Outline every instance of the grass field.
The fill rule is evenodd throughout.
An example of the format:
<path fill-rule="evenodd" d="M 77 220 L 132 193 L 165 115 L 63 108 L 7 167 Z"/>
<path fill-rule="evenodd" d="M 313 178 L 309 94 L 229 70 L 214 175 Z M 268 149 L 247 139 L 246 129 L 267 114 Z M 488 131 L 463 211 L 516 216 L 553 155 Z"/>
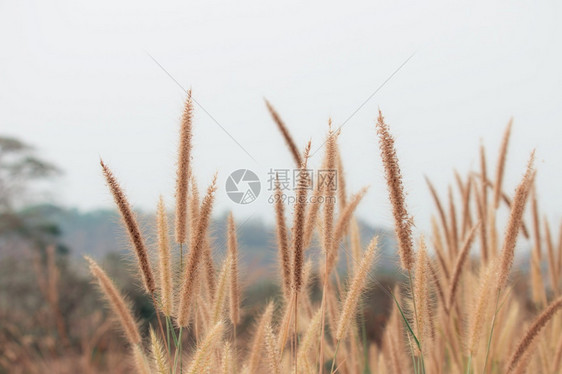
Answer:
<path fill-rule="evenodd" d="M 52 246 L 33 267 L 46 308 L 43 316 L 20 316 L 18 323 L 4 324 L 0 338 L 0 372 L 49 372 L 226 373 L 555 373 L 562 372 L 562 326 L 560 284 L 562 273 L 562 240 L 557 239 L 548 221 L 540 216 L 534 184 L 536 170 L 532 153 L 527 165 L 512 165 L 522 174 L 516 191 L 506 191 L 502 185 L 512 124 L 508 124 L 494 165 L 487 165 L 484 148 L 480 148 L 480 167 L 463 176 L 456 173 L 444 199 L 428 179 L 428 189 L 436 204 L 431 235 L 417 234 L 416 218 L 410 215 L 396 151 L 399 146 L 381 112 L 370 135 L 378 137 L 379 149 L 373 149 L 373 160 L 383 163 L 388 192 L 399 257 L 397 282 L 385 282 L 373 271 L 379 250 L 376 236 L 362 243 L 354 213 L 368 189 L 348 193 L 344 175 L 355 172 L 353 165 L 342 165 L 338 144 L 339 133 L 329 126 L 323 149 L 322 169 L 331 170 L 338 179 L 337 188 L 316 184 L 308 190 L 310 144 L 300 150 L 272 105 L 266 103 L 300 172 L 293 206 L 275 198 L 275 215 L 279 270 L 273 280 L 278 286 L 259 296 L 261 303 L 248 304 L 244 288 L 248 277 L 240 272 L 236 222 L 233 215 L 228 217 L 227 255 L 217 260 L 209 230 L 217 188 L 216 177 L 202 189 L 196 175 L 191 174 L 192 152 L 192 100 L 188 96 L 180 127 L 174 213 L 171 221 L 162 197 L 157 203 L 157 251 L 150 249 L 125 192 L 108 165 L 101 161 L 102 171 L 128 234 L 134 268 L 130 273 L 142 286 L 142 295 L 128 298 L 98 262 L 86 257 L 90 275 L 83 266 L 80 277 L 92 277 L 108 307 L 110 318 L 106 318 L 103 305 L 91 301 L 72 318 L 60 311 L 60 298 L 72 291 L 78 278 L 63 277 Z M 515 249 L 520 238 L 533 243 L 528 271 L 514 271 Z M 375 321 L 369 311 L 379 302 L 388 312 L 384 319 Z M 147 311 L 157 311 L 151 318 L 138 319 L 139 304 Z M 14 321 L 7 307 L 1 308 L 5 321 Z M 376 289 L 378 297 L 362 297 Z M 49 327 L 37 331 L 39 321 Z M 131 271 L 130 267 L 122 266 L 117 272 Z M 320 253 L 309 250 L 313 246 L 321 247 Z"/>

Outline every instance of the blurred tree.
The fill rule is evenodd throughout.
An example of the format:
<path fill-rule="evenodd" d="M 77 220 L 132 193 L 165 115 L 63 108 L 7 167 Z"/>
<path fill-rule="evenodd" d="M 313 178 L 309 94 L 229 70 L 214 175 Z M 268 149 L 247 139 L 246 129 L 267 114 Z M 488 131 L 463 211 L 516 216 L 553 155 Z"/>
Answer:
<path fill-rule="evenodd" d="M 57 226 L 42 219 L 35 209 L 22 209 L 24 205 L 33 200 L 34 190 L 35 185 L 59 174 L 60 170 L 52 164 L 35 156 L 35 151 L 33 147 L 15 138 L 0 136 L 0 239 L 9 236 L 33 241 L 34 246 L 43 247 L 53 243 L 53 238 L 60 234 Z"/>
<path fill-rule="evenodd" d="M 67 257 L 60 255 L 68 253 L 67 249 L 59 243 L 60 231 L 58 225 L 52 222 L 41 205 L 36 205 L 40 200 L 41 183 L 61 173 L 56 166 L 36 156 L 34 148 L 16 138 L 0 136 L 0 268 L 2 272 L 0 279 L 0 309 L 6 321 L 27 331 L 46 337 L 51 335 L 45 331 L 56 331 L 57 341 L 65 347 L 70 345 L 64 316 L 70 308 L 65 295 L 59 293 L 60 282 L 72 277 L 67 268 Z M 34 322 L 25 324 L 30 319 Z"/>
<path fill-rule="evenodd" d="M 35 156 L 33 147 L 15 138 L 0 136 L 0 210 L 13 209 L 21 200 L 29 189 L 30 182 L 44 179 L 59 174 L 60 170 L 52 164 Z"/>

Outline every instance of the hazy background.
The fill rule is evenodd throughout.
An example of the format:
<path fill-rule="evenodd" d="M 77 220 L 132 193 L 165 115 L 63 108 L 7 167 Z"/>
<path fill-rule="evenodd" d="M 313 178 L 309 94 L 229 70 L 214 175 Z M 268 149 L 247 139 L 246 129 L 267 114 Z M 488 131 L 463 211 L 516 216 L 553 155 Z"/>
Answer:
<path fill-rule="evenodd" d="M 488 147 L 488 160 L 494 164 L 502 132 L 510 117 L 515 117 L 504 188 L 511 192 L 520 177 L 531 149 L 537 148 L 538 185 L 543 211 L 558 223 L 562 210 L 561 126 L 562 114 L 562 33 L 560 5 L 554 1 L 425 1 L 421 2 L 381 1 L 341 2 L 188 1 L 166 2 L 141 1 L 0 1 L 0 131 L 37 146 L 40 154 L 63 169 L 66 174 L 55 182 L 55 203 L 87 209 L 112 206 L 98 164 L 100 156 L 114 169 L 136 207 L 152 211 L 161 192 L 172 205 L 177 129 L 186 93 L 149 57 L 149 53 L 185 88 L 192 87 L 195 99 L 242 145 L 242 150 L 200 107 L 195 110 L 194 166 L 202 188 L 218 169 L 220 180 L 217 213 L 233 209 L 236 217 L 272 217 L 265 186 L 269 168 L 292 168 L 292 160 L 262 101 L 265 96 L 275 105 L 301 147 L 311 138 L 314 149 L 324 142 L 329 116 L 338 127 L 412 54 L 410 61 L 344 126 L 340 140 L 350 193 L 371 184 L 369 194 L 359 208 L 359 216 L 371 224 L 388 226 L 391 221 L 374 128 L 379 106 L 396 136 L 411 211 L 423 229 L 433 208 L 422 175 L 427 174 L 444 194 L 454 167 L 463 173 L 476 166 L 479 141 Z M 247 206 L 234 205 L 224 193 L 224 183 L 229 173 L 238 168 L 251 168 L 262 178 L 263 188 L 259 200 Z M 320 152 L 311 162 L 318 165 Z"/>

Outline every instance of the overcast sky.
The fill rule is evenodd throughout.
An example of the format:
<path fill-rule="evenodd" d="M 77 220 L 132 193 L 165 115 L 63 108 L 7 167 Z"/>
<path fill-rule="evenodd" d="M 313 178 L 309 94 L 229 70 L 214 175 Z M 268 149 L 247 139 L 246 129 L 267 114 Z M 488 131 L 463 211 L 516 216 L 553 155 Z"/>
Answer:
<path fill-rule="evenodd" d="M 292 160 L 262 101 L 266 96 L 280 112 L 301 149 L 310 138 L 314 149 L 324 141 L 330 116 L 338 127 L 413 53 L 413 57 L 343 126 L 340 140 L 350 193 L 370 184 L 369 193 L 359 210 L 360 216 L 372 223 L 389 225 L 390 217 L 374 125 L 379 107 L 395 135 L 411 212 L 424 228 L 433 209 L 423 178 L 426 173 L 444 195 L 455 168 L 463 174 L 476 167 L 479 142 L 486 144 L 490 163 L 494 164 L 503 130 L 510 117 L 515 118 L 504 187 L 511 193 L 523 172 L 529 153 L 536 147 L 541 208 L 554 220 L 562 218 L 562 126 L 562 27 L 560 5 L 555 1 L 362 1 L 358 2 L 294 1 L 85 1 L 0 1 L 0 133 L 15 136 L 36 146 L 39 153 L 64 169 L 66 175 L 58 180 L 55 198 L 59 203 L 84 209 L 112 206 L 98 166 L 100 156 L 113 168 L 135 206 L 152 211 L 160 193 L 172 205 L 178 125 L 186 93 L 148 56 L 152 56 L 185 88 L 191 87 L 195 98 L 220 126 L 200 107 L 195 108 L 193 164 L 202 190 L 218 169 L 219 177 L 217 213 L 232 209 L 236 217 L 272 217 L 272 206 L 267 203 L 267 170 L 292 167 Z M 228 173 L 240 168 L 251 168 L 264 182 L 259 200 L 244 207 L 230 202 L 223 189 Z M 320 152 L 310 162 L 317 166 Z"/>

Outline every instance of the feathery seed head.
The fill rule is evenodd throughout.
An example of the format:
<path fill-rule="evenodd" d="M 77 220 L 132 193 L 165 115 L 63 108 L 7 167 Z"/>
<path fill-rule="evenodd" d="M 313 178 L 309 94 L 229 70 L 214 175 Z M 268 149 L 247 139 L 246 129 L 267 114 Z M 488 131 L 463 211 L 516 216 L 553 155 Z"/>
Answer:
<path fill-rule="evenodd" d="M 275 189 L 275 206 L 276 220 L 277 244 L 280 258 L 282 279 L 283 294 L 287 301 L 290 294 L 290 290 L 292 281 L 291 274 L 292 264 L 291 251 L 290 253 L 287 232 L 284 214 L 284 202 L 281 197 L 282 195 L 278 176 L 276 176 Z"/>
<path fill-rule="evenodd" d="M 511 130 L 513 119 L 511 118 L 508 123 L 502 141 L 498 158 L 496 173 L 496 178 L 494 186 L 494 208 L 498 209 L 501 196 L 501 189 L 503 178 L 508 146 Z"/>
<path fill-rule="evenodd" d="M 547 308 L 537 317 L 520 340 L 512 354 L 507 366 L 507 370 L 506 373 L 510 373 L 515 369 L 518 362 L 522 359 L 525 352 L 537 337 L 545 326 L 562 307 L 562 297 L 559 297 L 551 302 Z"/>
<path fill-rule="evenodd" d="M 127 339 L 131 345 L 136 345 L 140 344 L 141 340 L 140 334 L 136 323 L 123 297 L 108 276 L 94 260 L 86 256 L 85 258 L 89 264 L 90 271 L 97 281 L 104 295 L 118 319 Z"/>
<path fill-rule="evenodd" d="M 176 208 L 175 235 L 177 243 L 187 243 L 187 217 L 188 213 L 187 206 L 189 180 L 190 166 L 190 155 L 192 146 L 191 142 L 192 138 L 192 120 L 193 106 L 191 90 L 189 91 L 181 121 L 180 130 L 180 138 L 178 152 L 178 157 L 176 181 Z"/>
<path fill-rule="evenodd" d="M 506 230 L 500 258 L 498 258 L 499 262 L 499 269 L 497 287 L 498 292 L 505 287 L 514 258 L 514 254 L 517 237 L 521 224 L 526 203 L 529 193 L 533 183 L 534 175 L 533 160 L 534 162 L 534 150 L 529 160 L 526 171 L 521 182 L 516 189 Z"/>
<path fill-rule="evenodd" d="M 231 258 L 230 267 L 230 319 L 232 324 L 235 325 L 240 322 L 240 298 L 238 266 L 238 246 L 235 222 L 231 212 L 228 217 L 228 252 Z"/>
<path fill-rule="evenodd" d="M 302 286 L 302 274 L 304 258 L 304 224 L 306 209 L 307 186 L 309 182 L 308 178 L 310 177 L 306 169 L 311 146 L 311 142 L 309 141 L 305 150 L 303 160 L 300 171 L 298 188 L 296 193 L 295 212 L 294 212 L 293 235 L 293 287 L 298 294 Z"/>
<path fill-rule="evenodd" d="M 157 223 L 158 239 L 159 261 L 160 285 L 161 300 L 163 312 L 167 316 L 171 316 L 173 305 L 173 297 L 172 293 L 173 289 L 172 284 L 171 263 L 171 259 L 167 215 L 165 205 L 162 196 L 160 196 L 157 212 Z"/>
<path fill-rule="evenodd" d="M 412 231 L 413 222 L 407 211 L 406 206 L 404 189 L 394 143 L 394 139 L 390 133 L 389 127 L 385 122 L 381 110 L 376 124 L 382 159 L 385 170 L 385 175 L 391 201 L 395 223 L 395 229 L 398 242 L 398 246 L 402 268 L 408 271 L 412 270 L 414 262 Z"/>
<path fill-rule="evenodd" d="M 184 278 L 180 293 L 180 298 L 178 312 L 178 322 L 180 326 L 187 326 L 189 319 L 190 304 L 193 296 L 195 285 L 198 275 L 199 266 L 201 261 L 206 237 L 211 215 L 216 189 L 216 185 L 217 175 L 215 174 L 212 182 L 208 188 L 202 203 L 199 216 L 198 225 L 193 247 L 189 253 L 184 273 Z"/>
<path fill-rule="evenodd" d="M 302 159 L 295 142 L 290 133 L 287 127 L 279 115 L 275 110 L 268 100 L 264 99 L 268 110 L 286 142 L 297 166 L 301 167 L 300 166 L 302 163 Z"/>
<path fill-rule="evenodd" d="M 347 294 L 337 326 L 336 333 L 336 338 L 339 342 L 345 336 L 350 323 L 354 320 L 354 316 L 362 290 L 375 257 L 378 237 L 374 237 L 371 241 L 366 250 L 360 265 L 353 277 L 349 290 Z"/>
<path fill-rule="evenodd" d="M 142 237 L 138 223 L 135 216 L 125 195 L 119 184 L 110 169 L 100 160 L 104 176 L 120 213 L 123 222 L 128 232 L 130 241 L 133 246 L 135 253 L 137 257 L 143 280 L 146 289 L 149 294 L 153 295 L 156 289 L 156 285 L 150 264 L 145 243 Z"/>

